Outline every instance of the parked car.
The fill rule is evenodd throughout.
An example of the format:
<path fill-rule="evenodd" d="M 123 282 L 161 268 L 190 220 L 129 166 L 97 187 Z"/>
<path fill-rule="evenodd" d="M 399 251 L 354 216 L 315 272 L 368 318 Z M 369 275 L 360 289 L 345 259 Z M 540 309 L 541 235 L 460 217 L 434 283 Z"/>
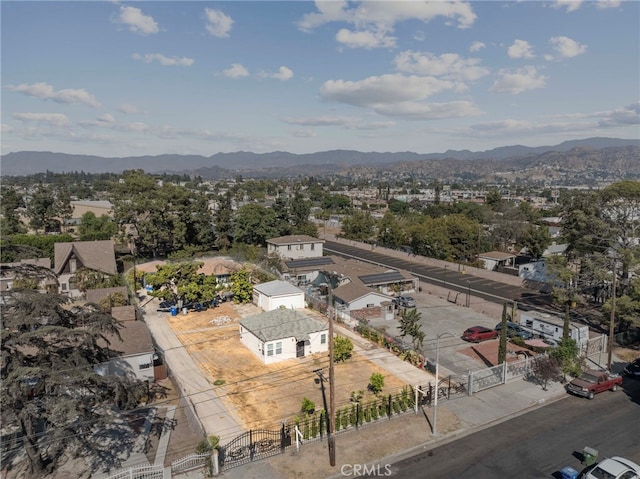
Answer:
<path fill-rule="evenodd" d="M 414 298 L 410 296 L 400 295 L 397 299 L 398 304 L 403 307 L 408 308 L 413 308 L 417 306 L 417 304 Z"/>
<path fill-rule="evenodd" d="M 632 461 L 622 457 L 614 456 L 613 457 L 604 459 L 587 472 L 584 479 L 634 479 L 640 477 L 640 466 Z"/>
<path fill-rule="evenodd" d="M 622 376 L 607 371 L 593 370 L 585 370 L 579 377 L 572 380 L 566 387 L 567 392 L 591 399 L 593 399 L 596 394 L 606 390 L 616 391 L 622 383 Z"/>
<path fill-rule="evenodd" d="M 640 358 L 639 358 L 634 360 L 634 361 L 630 363 L 624 368 L 623 373 L 627 376 L 638 379 L 640 379 Z"/>
<path fill-rule="evenodd" d="M 531 332 L 524 329 L 518 324 L 507 320 L 507 337 L 519 337 L 525 340 L 531 339 L 534 336 Z M 500 334 L 502 327 L 502 321 L 495 326 L 495 330 Z"/>
<path fill-rule="evenodd" d="M 462 335 L 462 339 L 467 341 L 476 343 L 482 341 L 496 338 L 500 335 L 496 330 L 487 328 L 482 326 L 474 326 L 465 330 Z"/>

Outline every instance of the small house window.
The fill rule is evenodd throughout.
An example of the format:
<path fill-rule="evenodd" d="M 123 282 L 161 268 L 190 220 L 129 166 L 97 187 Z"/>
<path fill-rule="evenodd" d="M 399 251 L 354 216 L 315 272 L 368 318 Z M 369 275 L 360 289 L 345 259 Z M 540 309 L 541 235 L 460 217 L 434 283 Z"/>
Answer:
<path fill-rule="evenodd" d="M 153 366 L 152 365 L 151 363 L 142 363 L 144 364 L 139 364 L 139 370 L 144 370 L 149 369 Z"/>
<path fill-rule="evenodd" d="M 276 342 L 276 349 L 275 354 L 277 355 L 282 354 L 282 342 Z"/>
<path fill-rule="evenodd" d="M 274 346 L 271 342 L 270 344 L 267 344 L 267 356 L 273 356 L 274 354 Z"/>
<path fill-rule="evenodd" d="M 315 250 L 315 245 L 313 242 L 310 246 L 311 251 Z"/>
<path fill-rule="evenodd" d="M 291 251 L 292 249 L 292 245 L 288 245 L 287 247 L 288 251 Z"/>
<path fill-rule="evenodd" d="M 326 333 L 322 333 L 324 334 L 321 334 L 320 339 L 321 344 L 326 344 L 327 337 Z"/>

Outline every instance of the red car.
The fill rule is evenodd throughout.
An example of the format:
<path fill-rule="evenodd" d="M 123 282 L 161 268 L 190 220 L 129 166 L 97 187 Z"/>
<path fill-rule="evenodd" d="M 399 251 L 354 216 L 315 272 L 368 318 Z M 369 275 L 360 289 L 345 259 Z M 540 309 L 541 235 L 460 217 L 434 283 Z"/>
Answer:
<path fill-rule="evenodd" d="M 496 338 L 500 335 L 498 331 L 481 326 L 474 326 L 465 330 L 462 335 L 462 339 L 467 341 L 476 343 L 482 341 Z"/>

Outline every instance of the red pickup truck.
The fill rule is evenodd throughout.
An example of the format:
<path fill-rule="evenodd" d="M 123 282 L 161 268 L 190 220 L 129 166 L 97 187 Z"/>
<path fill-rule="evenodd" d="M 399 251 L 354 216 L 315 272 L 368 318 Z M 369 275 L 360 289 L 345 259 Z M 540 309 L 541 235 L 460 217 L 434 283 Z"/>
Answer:
<path fill-rule="evenodd" d="M 566 387 L 567 392 L 591 399 L 598 393 L 607 390 L 616 391 L 618 386 L 622 384 L 622 378 L 620 375 L 611 373 L 606 371 L 592 370 L 586 370 L 579 377 L 572 380 Z"/>

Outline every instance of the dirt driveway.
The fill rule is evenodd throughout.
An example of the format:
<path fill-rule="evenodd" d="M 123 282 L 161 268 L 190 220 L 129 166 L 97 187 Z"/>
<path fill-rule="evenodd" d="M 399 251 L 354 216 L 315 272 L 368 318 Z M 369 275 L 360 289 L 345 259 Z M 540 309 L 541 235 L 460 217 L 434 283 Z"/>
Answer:
<path fill-rule="evenodd" d="M 287 360 L 271 365 L 265 365 L 251 352 L 242 345 L 239 338 L 239 319 L 262 311 L 253 305 L 236 305 L 232 303 L 223 303 L 217 308 L 173 316 L 167 314 L 166 318 L 179 339 L 197 363 L 213 387 L 218 388 L 219 395 L 237 415 L 236 419 L 247 429 L 265 428 L 272 429 L 278 427 L 283 419 L 290 419 L 300 411 L 302 399 L 306 397 L 312 400 L 318 409 L 324 408 L 320 385 L 314 382 L 319 377 L 312 371 L 321 368 L 328 368 L 328 356 L 324 353 L 301 358 Z M 385 376 L 383 394 L 397 393 L 405 384 L 367 359 L 355 354 L 348 362 L 335 364 L 336 390 L 335 396 L 337 408 L 349 404 L 352 392 L 365 391 L 364 400 L 375 397 L 366 390 L 372 373 L 379 372 Z M 306 310 L 305 314 L 326 321 L 324 317 L 315 312 Z"/>

